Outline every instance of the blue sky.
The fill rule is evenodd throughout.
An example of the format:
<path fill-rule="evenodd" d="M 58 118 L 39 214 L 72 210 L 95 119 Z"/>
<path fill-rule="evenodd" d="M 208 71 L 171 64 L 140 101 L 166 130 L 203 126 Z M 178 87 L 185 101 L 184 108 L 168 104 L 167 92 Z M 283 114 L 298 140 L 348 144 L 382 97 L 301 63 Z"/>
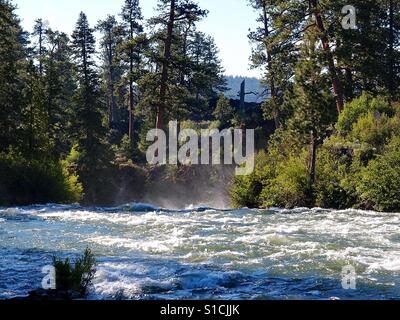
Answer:
<path fill-rule="evenodd" d="M 256 70 L 250 70 L 249 65 L 249 58 L 251 51 L 247 36 L 249 28 L 255 29 L 256 21 L 256 13 L 247 4 L 247 0 L 197 0 L 201 7 L 210 11 L 209 15 L 204 21 L 199 24 L 199 30 L 211 35 L 214 37 L 219 48 L 222 61 L 228 75 L 258 76 L 260 72 Z M 99 19 L 103 19 L 108 14 L 118 14 L 123 3 L 123 0 L 13 0 L 18 7 L 18 13 L 22 21 L 23 27 L 27 30 L 31 30 L 35 19 L 40 18 L 47 20 L 52 28 L 64 31 L 71 34 L 80 11 L 84 11 L 88 15 L 90 23 L 94 25 Z M 140 2 L 144 17 L 147 18 L 153 15 L 157 0 L 141 0 Z"/>

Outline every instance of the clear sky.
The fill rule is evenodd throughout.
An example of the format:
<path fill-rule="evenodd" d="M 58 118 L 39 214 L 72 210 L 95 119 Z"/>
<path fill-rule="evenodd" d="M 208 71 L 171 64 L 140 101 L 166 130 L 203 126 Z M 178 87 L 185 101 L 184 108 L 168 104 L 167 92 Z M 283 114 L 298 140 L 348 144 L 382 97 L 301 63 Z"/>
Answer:
<path fill-rule="evenodd" d="M 256 70 L 250 70 L 249 65 L 249 59 L 251 52 L 247 36 L 250 28 L 254 29 L 256 22 L 256 13 L 247 4 L 247 0 L 197 0 L 201 7 L 210 11 L 209 15 L 204 21 L 199 24 L 199 30 L 211 35 L 215 38 L 217 44 L 220 50 L 220 56 L 227 75 L 257 76 L 261 73 Z M 53 29 L 61 30 L 70 34 L 74 27 L 80 11 L 84 11 L 88 16 L 90 22 L 93 26 L 99 19 L 103 19 L 108 14 L 118 15 L 123 4 L 123 0 L 13 0 L 14 4 L 18 6 L 18 13 L 22 21 L 23 27 L 27 30 L 31 32 L 35 19 L 40 18 L 47 20 Z M 141 0 L 140 3 L 145 18 L 149 18 L 153 15 L 157 0 Z"/>

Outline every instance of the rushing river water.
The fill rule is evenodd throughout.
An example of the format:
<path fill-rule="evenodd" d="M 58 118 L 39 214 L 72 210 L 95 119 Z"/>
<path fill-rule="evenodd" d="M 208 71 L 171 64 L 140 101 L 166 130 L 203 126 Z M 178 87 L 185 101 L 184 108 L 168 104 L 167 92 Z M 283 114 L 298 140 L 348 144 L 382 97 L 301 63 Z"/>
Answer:
<path fill-rule="evenodd" d="M 0 209 L 0 299 L 26 295 L 28 291 L 40 287 L 42 278 L 41 268 L 51 263 L 53 254 L 63 257 L 79 255 L 89 246 L 94 252 L 98 261 L 96 275 L 89 299 L 315 299 L 400 299 L 400 214 L 381 213 L 351 210 L 341 211 L 314 209 L 278 210 L 230 210 L 192 209 L 178 211 L 162 210 L 143 205 L 135 205 L 109 209 L 88 209 L 75 206 L 47 206 Z M 357 271 L 356 289 L 345 290 L 342 286 L 342 269 L 351 264 Z"/>

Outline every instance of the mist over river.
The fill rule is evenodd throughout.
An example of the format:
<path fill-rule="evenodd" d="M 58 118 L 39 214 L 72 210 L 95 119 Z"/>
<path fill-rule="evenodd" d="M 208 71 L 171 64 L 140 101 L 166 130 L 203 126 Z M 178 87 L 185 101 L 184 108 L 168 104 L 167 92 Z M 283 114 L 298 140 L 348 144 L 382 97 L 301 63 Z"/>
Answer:
<path fill-rule="evenodd" d="M 94 284 L 88 299 L 400 299 L 400 214 L 352 210 L 339 211 L 303 208 L 292 210 L 271 209 L 267 210 L 216 210 L 208 208 L 192 208 L 177 211 L 160 209 L 146 205 L 137 204 L 113 208 L 85 208 L 77 206 L 48 205 L 17 208 L 0 208 L 0 299 L 26 295 L 29 291 L 40 287 L 43 276 L 41 269 L 52 262 L 52 256 L 73 257 L 83 252 L 86 247 L 90 247 L 96 256 L 98 263 Z M 342 286 L 342 268 L 351 265 L 357 272 L 356 289 L 345 290 Z"/>

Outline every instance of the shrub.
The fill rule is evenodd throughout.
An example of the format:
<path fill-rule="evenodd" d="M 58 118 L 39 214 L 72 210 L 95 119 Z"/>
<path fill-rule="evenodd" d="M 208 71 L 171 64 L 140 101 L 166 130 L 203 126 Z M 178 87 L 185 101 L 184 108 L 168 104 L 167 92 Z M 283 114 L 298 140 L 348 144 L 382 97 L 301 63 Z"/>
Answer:
<path fill-rule="evenodd" d="M 361 178 L 357 186 L 357 191 L 365 207 L 371 207 L 376 210 L 381 211 L 396 211 L 400 210 L 400 137 L 394 137 L 391 141 L 385 148 L 383 155 L 377 157 L 377 159 L 371 161 L 367 167 L 362 171 Z"/>
<path fill-rule="evenodd" d="M 291 208 L 298 206 L 304 206 L 309 205 L 310 197 L 310 193 L 309 176 L 306 163 L 307 163 L 307 152 L 303 152 L 297 156 L 291 156 L 286 160 L 281 159 L 277 164 L 275 170 L 275 177 L 274 177 L 263 182 L 264 186 L 260 198 L 263 207 L 271 207 L 273 206 Z"/>
<path fill-rule="evenodd" d="M 46 203 L 50 202 L 63 203 L 71 203 L 79 201 L 82 195 L 82 185 L 79 183 L 78 178 L 73 172 L 73 170 L 69 171 L 67 163 L 62 161 L 61 162 L 50 158 L 36 159 L 26 159 L 17 153 L 10 151 L 9 153 L 0 153 L 0 205 L 25 205 L 35 203 Z"/>
<path fill-rule="evenodd" d="M 353 126 L 358 120 L 362 116 L 367 114 L 371 112 L 372 113 L 378 112 L 380 115 L 385 114 L 390 117 L 394 115 L 396 110 L 385 98 L 381 97 L 373 98 L 368 94 L 364 93 L 363 95 L 357 98 L 346 104 L 345 108 L 339 116 L 338 121 L 336 125 L 337 130 L 342 134 L 348 134 L 352 130 Z"/>
<path fill-rule="evenodd" d="M 246 207 L 253 208 L 260 207 L 262 203 L 260 201 L 260 195 L 263 188 L 263 185 L 267 179 L 268 181 L 267 175 L 271 172 L 269 164 L 271 157 L 261 150 L 258 154 L 255 160 L 255 164 L 256 163 L 254 172 L 250 175 L 240 176 L 236 176 L 230 191 L 233 207 Z"/>
<path fill-rule="evenodd" d="M 380 115 L 369 112 L 368 114 L 361 116 L 353 126 L 352 130 L 350 134 L 354 141 L 358 141 L 362 144 L 366 144 L 371 147 L 375 149 L 380 152 L 383 147 L 390 139 L 394 133 L 400 129 L 400 124 L 397 117 L 390 118 L 385 114 Z"/>
<path fill-rule="evenodd" d="M 85 297 L 87 295 L 89 287 L 91 286 L 96 271 L 95 267 L 96 263 L 95 257 L 89 248 L 87 248 L 82 256 L 77 258 L 72 266 L 71 262 L 69 258 L 62 260 L 56 257 L 53 257 L 53 265 L 56 271 L 56 286 L 57 290 L 66 291 L 73 291 L 79 293 L 81 297 Z"/>
<path fill-rule="evenodd" d="M 337 154 L 333 149 L 321 148 L 317 155 L 317 163 L 316 182 L 314 187 L 315 205 L 319 207 L 338 208 L 340 209 L 345 208 L 352 204 L 352 198 L 346 190 L 346 189 L 343 185 L 343 181 L 346 177 L 348 172 L 348 159 L 346 156 Z"/>

